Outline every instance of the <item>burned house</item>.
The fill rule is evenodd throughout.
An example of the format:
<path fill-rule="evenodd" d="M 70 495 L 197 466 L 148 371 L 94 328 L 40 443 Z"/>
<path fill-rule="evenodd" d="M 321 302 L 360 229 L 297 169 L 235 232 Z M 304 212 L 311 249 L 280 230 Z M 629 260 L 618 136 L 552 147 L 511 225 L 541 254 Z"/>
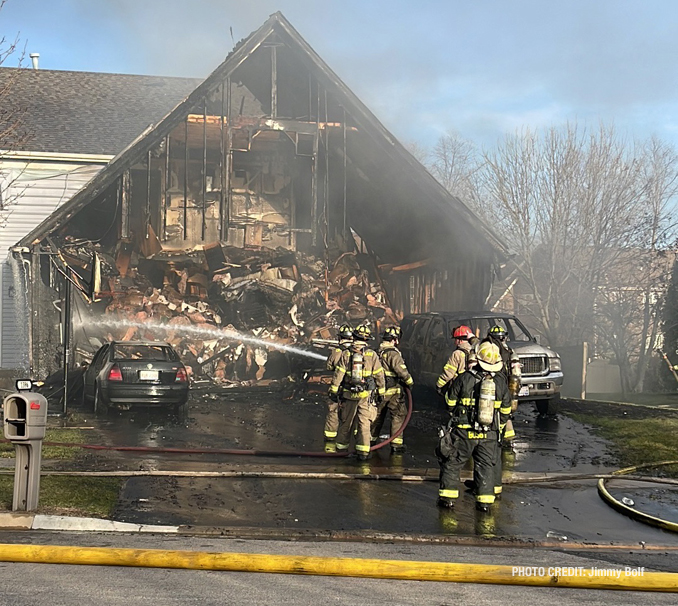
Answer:
<path fill-rule="evenodd" d="M 291 344 L 332 337 L 332 328 L 343 321 L 393 323 L 409 312 L 484 308 L 495 271 L 506 253 L 501 243 L 463 203 L 450 195 L 375 117 L 278 12 L 237 45 L 222 64 L 169 113 L 139 136 L 66 203 L 21 240 L 13 254 L 32 267 L 28 290 L 28 345 L 32 369 L 41 376 L 61 365 L 64 349 L 82 355 L 97 344 L 90 330 L 78 335 L 79 328 L 98 324 L 87 315 L 96 311 L 102 338 L 135 338 L 147 334 L 146 326 L 165 326 L 168 340 L 178 345 L 197 374 L 209 362 L 209 371 L 227 379 L 235 357 L 248 358 L 251 379 L 261 379 L 266 361 L 262 348 L 230 344 L 218 330 L 246 331 L 260 340 Z"/>

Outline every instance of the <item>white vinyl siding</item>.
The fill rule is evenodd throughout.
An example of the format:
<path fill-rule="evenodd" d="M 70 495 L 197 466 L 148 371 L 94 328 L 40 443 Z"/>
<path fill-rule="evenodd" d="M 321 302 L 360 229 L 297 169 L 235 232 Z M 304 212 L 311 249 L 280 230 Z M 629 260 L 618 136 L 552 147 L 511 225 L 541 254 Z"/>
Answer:
<path fill-rule="evenodd" d="M 68 162 L 11 160 L 6 158 L 0 160 L 0 193 L 5 210 L 0 211 L 0 280 L 2 284 L 0 303 L 0 368 L 20 368 L 28 357 L 27 348 L 28 309 L 24 310 L 22 303 L 16 304 L 16 297 L 21 297 L 23 293 L 17 293 L 10 265 L 7 260 L 11 248 L 79 190 L 102 168 L 104 164 L 88 164 Z"/>

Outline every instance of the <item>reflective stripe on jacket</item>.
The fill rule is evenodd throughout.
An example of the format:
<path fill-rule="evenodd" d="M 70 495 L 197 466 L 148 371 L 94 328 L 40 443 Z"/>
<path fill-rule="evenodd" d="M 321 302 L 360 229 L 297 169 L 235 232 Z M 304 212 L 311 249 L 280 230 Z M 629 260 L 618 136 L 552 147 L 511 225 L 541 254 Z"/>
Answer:
<path fill-rule="evenodd" d="M 480 390 L 481 374 L 471 371 L 460 375 L 453 381 L 446 398 L 451 419 L 454 425 L 461 429 L 473 429 L 472 421 L 476 416 L 475 408 L 478 402 Z M 495 397 L 494 408 L 498 413 L 499 423 L 493 423 L 492 430 L 503 430 L 511 412 L 511 397 L 505 377 L 500 372 L 492 375 L 495 385 Z"/>
<path fill-rule="evenodd" d="M 400 382 L 409 387 L 413 386 L 414 382 L 408 370 L 401 353 L 393 343 L 388 341 L 385 341 L 380 344 L 379 351 L 379 356 L 384 372 L 386 384 L 386 396 L 398 394 L 401 392 Z"/>
<path fill-rule="evenodd" d="M 467 363 L 467 352 L 460 348 L 456 348 L 447 361 L 440 376 L 438 378 L 436 385 L 440 389 L 450 382 L 454 380 L 457 376 L 466 371 Z"/>

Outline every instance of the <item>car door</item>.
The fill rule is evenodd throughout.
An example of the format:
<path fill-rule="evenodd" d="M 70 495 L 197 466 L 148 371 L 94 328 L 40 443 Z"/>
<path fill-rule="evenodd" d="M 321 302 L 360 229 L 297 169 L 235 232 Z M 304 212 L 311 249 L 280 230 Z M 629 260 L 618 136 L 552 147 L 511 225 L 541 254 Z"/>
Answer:
<path fill-rule="evenodd" d="M 107 360 L 109 349 L 109 344 L 104 344 L 95 355 L 90 365 L 84 373 L 84 393 L 86 398 L 91 399 L 94 397 L 96 379 Z"/>

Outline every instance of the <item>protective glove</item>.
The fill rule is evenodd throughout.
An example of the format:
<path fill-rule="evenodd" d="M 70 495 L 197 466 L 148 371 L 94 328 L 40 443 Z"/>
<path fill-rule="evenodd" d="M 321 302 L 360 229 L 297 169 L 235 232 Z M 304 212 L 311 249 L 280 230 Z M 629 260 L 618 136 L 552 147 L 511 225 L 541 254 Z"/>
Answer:
<path fill-rule="evenodd" d="M 378 393 L 379 392 L 375 392 L 374 399 L 375 403 L 379 404 L 383 402 L 384 401 L 384 397 L 383 395 Z"/>
<path fill-rule="evenodd" d="M 337 403 L 341 402 L 340 401 L 340 398 L 338 393 L 333 392 L 329 392 L 329 398 L 332 402 Z"/>

